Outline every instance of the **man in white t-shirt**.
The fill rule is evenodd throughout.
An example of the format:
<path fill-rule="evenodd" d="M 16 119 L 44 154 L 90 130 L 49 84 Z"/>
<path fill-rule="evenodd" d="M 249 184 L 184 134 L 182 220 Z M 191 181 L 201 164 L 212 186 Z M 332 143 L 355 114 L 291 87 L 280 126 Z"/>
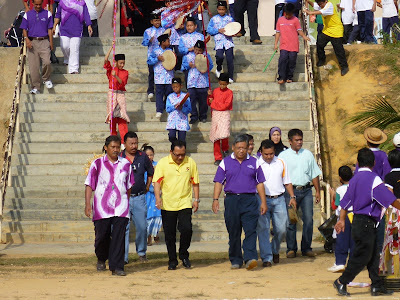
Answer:
<path fill-rule="evenodd" d="M 399 24 L 398 5 L 398 1 L 396 0 L 382 0 L 380 5 L 378 2 L 378 6 L 382 7 L 382 30 L 388 35 L 390 35 L 390 31 L 393 25 L 395 24 Z M 399 32 L 398 34 L 397 32 L 397 40 L 399 40 L 400 36 Z"/>
<path fill-rule="evenodd" d="M 288 172 L 286 163 L 281 159 L 275 156 L 275 145 L 273 141 L 269 140 L 264 140 L 261 144 L 261 155 L 258 159 L 257 163 L 262 169 L 265 179 L 264 185 L 267 201 L 267 205 L 268 209 L 266 214 L 259 216 L 257 228 L 257 233 L 259 241 L 260 255 L 263 262 L 263 267 L 272 267 L 272 262 L 279 263 L 279 254 L 281 241 L 285 235 L 288 222 L 288 217 L 285 196 L 284 198 L 285 186 L 290 196 L 289 206 L 296 210 L 296 198 L 294 194 L 293 187 Z M 270 242 L 270 223 L 271 219 L 273 226 L 273 237 Z"/>
<path fill-rule="evenodd" d="M 374 21 L 374 13 L 376 10 L 376 0 L 353 0 L 353 11 L 357 13 L 358 20 L 358 24 L 360 29 L 360 41 L 368 43 L 376 43 L 373 35 Z"/>
<path fill-rule="evenodd" d="M 95 0 L 85 0 L 86 5 L 88 9 L 92 24 L 91 27 L 92 25 L 93 35 L 92 33 L 91 37 L 99 37 L 98 24 L 97 18 L 98 18 L 96 5 L 95 4 Z M 85 37 L 89 37 L 88 31 L 86 25 L 84 25 L 82 36 Z"/>
<path fill-rule="evenodd" d="M 343 38 L 343 44 L 347 44 L 351 33 L 353 29 L 353 22 L 355 17 L 355 13 L 353 11 L 353 0 L 341 0 L 339 5 L 338 3 L 338 7 L 341 11 L 341 18 L 343 25 L 344 29 Z"/>

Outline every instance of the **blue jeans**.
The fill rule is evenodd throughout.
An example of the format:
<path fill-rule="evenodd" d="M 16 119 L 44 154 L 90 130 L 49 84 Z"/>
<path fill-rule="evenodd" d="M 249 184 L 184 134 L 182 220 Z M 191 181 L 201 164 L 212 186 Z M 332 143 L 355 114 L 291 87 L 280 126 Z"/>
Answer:
<path fill-rule="evenodd" d="M 303 228 L 301 246 L 301 250 L 303 254 L 312 250 L 311 246 L 313 234 L 313 201 L 312 188 L 307 188 L 303 190 L 298 190 L 294 189 L 294 193 L 296 197 L 297 209 L 301 208 L 302 214 Z M 297 246 L 296 231 L 296 224 L 290 224 L 290 221 L 287 230 L 286 238 L 287 244 L 287 252 L 292 251 L 297 252 L 298 248 Z M 290 195 L 286 192 L 285 195 L 286 203 L 288 206 L 290 199 Z"/>
<path fill-rule="evenodd" d="M 225 214 L 224 212 L 226 226 L 229 236 L 229 258 L 232 265 L 235 264 L 242 265 L 243 263 L 253 259 L 257 260 L 258 256 L 256 247 L 257 235 L 256 231 L 259 214 L 259 205 L 256 196 L 253 194 L 227 194 L 225 200 Z M 245 237 L 243 241 L 243 256 L 242 253 L 241 238 L 242 228 L 245 234 Z"/>
<path fill-rule="evenodd" d="M 129 207 L 130 215 L 135 226 L 136 232 L 136 237 L 135 241 L 136 247 L 136 251 L 140 257 L 141 256 L 146 255 L 147 247 L 147 205 L 146 201 L 145 194 L 134 197 L 130 197 L 129 203 Z M 129 247 L 129 242 L 130 222 L 127 224 L 125 234 L 125 252 L 124 261 L 126 262 L 128 261 Z"/>
<path fill-rule="evenodd" d="M 265 215 L 260 215 L 258 221 L 257 229 L 258 241 L 259 239 L 260 256 L 263 262 L 271 262 L 273 258 L 273 254 L 279 254 L 281 241 L 286 233 L 288 218 L 286 203 L 284 196 L 283 195 L 275 199 L 267 198 L 267 205 L 268 209 Z M 270 239 L 270 222 L 272 218 L 273 231 L 274 235 L 271 242 Z M 257 194 L 257 198 L 259 199 L 259 204 L 261 204 L 261 200 Z"/>

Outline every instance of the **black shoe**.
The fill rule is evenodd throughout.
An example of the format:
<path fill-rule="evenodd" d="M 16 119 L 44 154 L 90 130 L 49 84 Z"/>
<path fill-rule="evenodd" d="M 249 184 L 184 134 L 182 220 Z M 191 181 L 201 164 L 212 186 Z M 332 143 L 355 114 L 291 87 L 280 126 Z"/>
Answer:
<path fill-rule="evenodd" d="M 182 262 L 183 266 L 187 269 L 191 268 L 191 263 L 189 259 L 187 258 L 183 259 Z"/>
<path fill-rule="evenodd" d="M 105 271 L 106 269 L 106 267 L 105 262 L 98 260 L 97 265 L 97 271 Z"/>
<path fill-rule="evenodd" d="M 317 67 L 321 67 L 325 65 L 326 62 L 324 61 L 318 61 L 317 63 Z"/>
<path fill-rule="evenodd" d="M 124 261 L 124 265 L 130 264 L 129 263 L 129 261 Z"/>
<path fill-rule="evenodd" d="M 219 166 L 219 165 L 221 162 L 221 160 L 216 160 L 214 163 L 214 165 Z"/>
<path fill-rule="evenodd" d="M 279 262 L 279 257 L 280 259 L 279 254 L 273 254 L 273 262 L 276 264 L 280 263 Z"/>
<path fill-rule="evenodd" d="M 341 76 L 344 76 L 348 73 L 349 69 L 347 66 L 345 69 L 344 67 L 341 71 Z"/>
<path fill-rule="evenodd" d="M 199 121 L 196 119 L 191 119 L 189 123 L 190 124 L 194 124 Z"/>
<path fill-rule="evenodd" d="M 168 270 L 176 270 L 177 266 L 178 265 L 174 263 L 170 263 L 168 266 Z"/>
<path fill-rule="evenodd" d="M 334 281 L 333 286 L 337 291 L 340 296 L 350 296 L 350 293 L 347 292 L 347 286 L 345 285 L 340 283 L 338 279 Z"/>
<path fill-rule="evenodd" d="M 389 295 L 391 295 L 393 294 L 393 291 L 389 290 L 385 289 L 387 288 L 381 287 L 371 287 L 371 296 Z"/>
<path fill-rule="evenodd" d="M 272 267 L 272 263 L 268 261 L 267 262 L 263 262 L 262 266 L 265 267 Z"/>
<path fill-rule="evenodd" d="M 122 270 L 113 270 L 112 273 L 113 276 L 126 276 L 126 273 Z"/>

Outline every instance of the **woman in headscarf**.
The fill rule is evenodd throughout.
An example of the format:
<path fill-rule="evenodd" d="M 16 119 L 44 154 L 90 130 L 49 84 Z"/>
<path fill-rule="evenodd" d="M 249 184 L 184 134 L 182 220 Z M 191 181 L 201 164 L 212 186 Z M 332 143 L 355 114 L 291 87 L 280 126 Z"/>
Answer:
<path fill-rule="evenodd" d="M 277 156 L 283 151 L 289 148 L 283 144 L 281 140 L 281 134 L 282 136 L 281 129 L 278 127 L 272 127 L 270 130 L 269 135 L 269 139 L 273 141 L 275 145 L 275 156 Z"/>
<path fill-rule="evenodd" d="M 91 36 L 93 32 L 91 25 L 91 19 L 86 5 L 84 0 L 60 0 L 55 17 L 55 20 L 53 30 L 53 34 L 54 34 L 56 27 L 61 21 L 60 30 L 60 44 L 64 57 L 64 64 L 68 66 L 68 74 L 79 74 L 79 51 L 83 28 L 84 21 L 88 29 L 89 35 Z"/>

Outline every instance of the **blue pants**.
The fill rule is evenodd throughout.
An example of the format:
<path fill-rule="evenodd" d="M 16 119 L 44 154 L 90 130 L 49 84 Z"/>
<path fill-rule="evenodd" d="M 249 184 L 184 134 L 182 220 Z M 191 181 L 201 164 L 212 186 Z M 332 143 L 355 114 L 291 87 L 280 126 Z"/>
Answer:
<path fill-rule="evenodd" d="M 294 189 L 294 193 L 296 197 L 297 209 L 301 208 L 302 214 L 303 228 L 301 246 L 301 250 L 303 254 L 312 250 L 311 246 L 312 242 L 313 232 L 313 201 L 312 188 L 307 188 L 303 190 L 298 190 Z M 286 236 L 287 246 L 287 252 L 292 251 L 297 252 L 298 248 L 297 246 L 296 231 L 297 224 L 289 224 L 287 230 Z M 290 195 L 286 192 L 285 195 L 286 203 L 288 206 L 290 199 Z"/>
<path fill-rule="evenodd" d="M 136 232 L 136 237 L 135 241 L 136 247 L 136 251 L 140 257 L 141 256 L 146 255 L 147 247 L 147 205 L 146 201 L 145 194 L 134 197 L 130 196 L 129 203 L 129 209 L 132 220 L 135 226 Z M 130 222 L 127 223 L 125 234 L 125 252 L 124 261 L 128 263 L 129 246 L 129 242 Z"/>
<path fill-rule="evenodd" d="M 173 92 L 171 85 L 172 84 L 156 84 L 156 112 L 158 112 L 163 113 L 163 112 L 165 108 L 165 100 L 168 95 Z"/>
<path fill-rule="evenodd" d="M 231 17 L 235 20 L 234 5 L 234 3 L 230 4 L 229 5 L 229 13 Z"/>
<path fill-rule="evenodd" d="M 350 220 L 346 216 L 345 223 L 345 231 L 337 235 L 335 247 L 335 264 L 338 265 L 346 265 L 348 255 L 350 258 L 353 254 L 354 246 L 354 242 L 351 235 L 351 225 Z"/>
<path fill-rule="evenodd" d="M 366 11 L 361 11 L 357 12 L 358 20 L 358 24 L 360 27 L 360 37 L 362 42 L 372 43 L 376 43 L 373 35 L 374 19 L 374 14 L 372 11 L 368 10 Z"/>
<path fill-rule="evenodd" d="M 268 209 L 265 215 L 260 215 L 258 221 L 257 229 L 258 241 L 259 239 L 260 256 L 263 262 L 272 262 L 273 254 L 279 254 L 281 241 L 285 235 L 288 221 L 288 217 L 287 213 L 286 202 L 283 195 L 275 199 L 267 198 L 267 205 Z M 273 231 L 274 235 L 271 242 L 270 239 L 270 222 L 272 218 Z M 257 194 L 257 198 L 259 199 L 259 204 L 261 204 L 261 200 Z"/>
<path fill-rule="evenodd" d="M 191 120 L 207 120 L 208 106 L 207 104 L 208 88 L 189 88 L 188 91 L 190 95 L 191 113 Z M 198 108 L 197 110 L 197 106 L 198 104 Z"/>
<path fill-rule="evenodd" d="M 258 256 L 256 246 L 257 234 L 256 229 L 259 216 L 259 205 L 255 194 L 227 194 L 225 200 L 225 210 L 224 214 L 226 227 L 229 235 L 229 258 L 232 265 L 234 264 L 243 265 L 243 260 L 246 262 L 253 259 L 257 260 Z M 245 237 L 243 241 L 243 256 L 242 253 L 241 236 L 242 228 L 245 234 Z"/>
<path fill-rule="evenodd" d="M 355 25 L 354 27 L 353 25 L 353 28 L 348 40 L 348 43 L 351 43 L 360 38 L 359 36 L 360 34 L 360 27 L 359 25 Z"/>
<path fill-rule="evenodd" d="M 222 49 L 216 50 L 216 58 L 217 70 L 220 71 L 222 70 L 222 66 L 224 58 L 224 52 L 226 57 L 228 69 L 229 78 L 232 79 L 233 79 L 234 69 L 234 64 L 233 59 L 234 61 L 233 47 L 229 49 Z"/>
<path fill-rule="evenodd" d="M 148 85 L 147 94 L 153 93 L 154 95 L 154 66 L 152 65 L 148 65 L 149 74 L 148 77 Z"/>
<path fill-rule="evenodd" d="M 296 66 L 297 54 L 297 52 L 292 51 L 280 50 L 280 54 L 278 66 L 278 80 L 293 80 L 293 77 Z"/>
<path fill-rule="evenodd" d="M 186 140 L 186 131 L 181 131 L 173 129 L 168 129 L 169 133 L 168 134 L 169 140 L 171 143 L 175 140 L 184 141 Z"/>
<path fill-rule="evenodd" d="M 393 16 L 395 17 L 387 18 L 382 18 L 382 30 L 389 35 L 391 29 L 394 24 L 398 24 L 399 22 L 399 17 L 397 16 Z M 399 40 L 400 40 L 400 34 L 397 33 L 396 35 L 396 39 Z"/>

